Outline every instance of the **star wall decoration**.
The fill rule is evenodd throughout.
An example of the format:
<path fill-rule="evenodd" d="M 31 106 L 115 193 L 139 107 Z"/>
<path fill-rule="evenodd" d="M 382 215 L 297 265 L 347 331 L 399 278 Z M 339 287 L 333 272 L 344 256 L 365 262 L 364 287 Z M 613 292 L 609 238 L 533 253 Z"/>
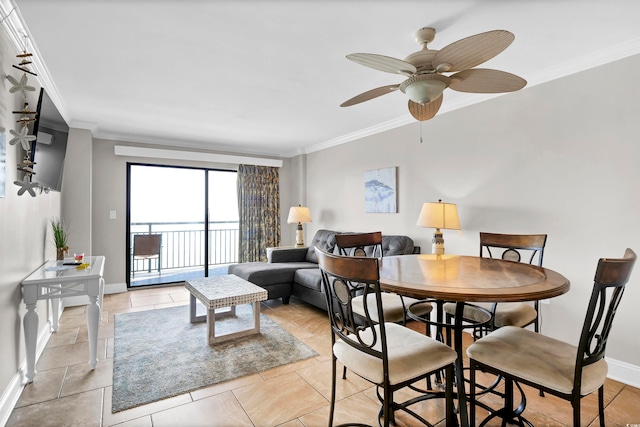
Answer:
<path fill-rule="evenodd" d="M 30 175 L 25 175 L 22 181 L 18 180 L 14 181 L 14 184 L 21 187 L 20 188 L 17 193 L 19 197 L 20 196 L 27 192 L 33 197 L 36 197 L 35 189 L 39 188 L 38 184 L 30 181 Z"/>
<path fill-rule="evenodd" d="M 36 91 L 35 87 L 28 84 L 29 83 L 27 74 L 38 76 L 28 68 L 31 63 L 32 54 L 26 51 L 27 41 L 27 35 L 24 35 L 25 39 L 25 48 L 22 54 L 15 55 L 22 61 L 17 65 L 12 66 L 24 73 L 19 80 L 10 75 L 6 75 L 6 77 L 12 85 L 8 92 L 21 94 L 24 99 L 24 109 L 12 112 L 21 116 L 15 121 L 22 125 L 18 131 L 10 130 L 10 134 L 14 137 L 8 142 L 12 145 L 20 144 L 24 151 L 24 158 L 21 164 L 19 162 L 17 169 L 24 174 L 23 179 L 14 181 L 14 184 L 20 187 L 17 194 L 20 196 L 27 192 L 33 197 L 36 197 L 36 189 L 39 189 L 41 193 L 44 189 L 37 183 L 30 180 L 35 173 L 32 167 L 35 163 L 31 160 L 33 144 L 37 136 L 29 134 L 29 125 L 36 120 L 37 112 L 29 110 L 27 101 L 28 93 Z"/>
<path fill-rule="evenodd" d="M 10 93 L 20 92 L 25 99 L 27 98 L 27 91 L 35 91 L 35 87 L 28 85 L 28 77 L 24 73 L 20 80 L 20 81 L 16 80 L 13 76 L 7 74 L 7 79 L 12 83 L 13 87 L 9 89 Z"/>
<path fill-rule="evenodd" d="M 13 131 L 15 130 L 10 130 L 11 135 L 15 136 L 8 142 L 12 145 L 17 145 L 15 144 L 20 143 L 25 151 L 31 151 L 31 142 L 36 140 L 36 136 L 28 134 L 29 130 L 27 126 L 23 126 L 19 132 Z"/>

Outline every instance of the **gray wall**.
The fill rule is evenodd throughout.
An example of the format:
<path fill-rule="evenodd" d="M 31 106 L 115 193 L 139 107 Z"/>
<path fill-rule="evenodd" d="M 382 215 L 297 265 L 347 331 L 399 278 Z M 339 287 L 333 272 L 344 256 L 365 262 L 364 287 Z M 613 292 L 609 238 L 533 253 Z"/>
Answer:
<path fill-rule="evenodd" d="M 447 254 L 478 254 L 478 232 L 548 233 L 544 265 L 568 277 L 572 283 L 570 292 L 543 306 L 543 333 L 575 343 L 581 327 L 598 259 L 602 257 L 620 257 L 628 246 L 640 254 L 640 198 L 637 191 L 640 178 L 640 86 L 635 83 L 640 65 L 640 55 L 439 116 L 420 125 L 416 123 L 357 141 L 307 155 L 307 200 L 315 221 L 308 225 L 310 235 L 318 228 L 366 231 L 380 230 L 387 234 L 405 234 L 412 237 L 428 253 L 433 230 L 415 226 L 422 202 L 439 200 L 457 203 L 462 231 L 444 231 Z M 635 303 L 640 299 L 640 270 L 639 266 L 632 278 L 620 307 L 610 341 L 607 356 L 640 367 L 640 343 L 635 332 L 640 319 Z M 398 214 L 364 214 L 364 171 L 398 166 Z M 419 143 L 419 126 L 423 126 L 423 143 Z"/>
<path fill-rule="evenodd" d="M 113 149 L 116 145 L 136 146 L 136 144 L 117 141 L 94 139 L 93 146 L 92 201 L 93 205 L 91 226 L 92 230 L 92 253 L 105 255 L 106 259 L 104 278 L 107 285 L 126 282 L 126 162 L 163 165 L 186 166 L 232 170 L 237 170 L 237 164 L 218 163 L 122 156 L 116 156 Z M 290 176 L 289 169 L 286 162 L 281 169 L 281 176 L 280 185 L 284 203 L 292 192 L 289 188 Z M 110 219 L 109 214 L 111 210 L 116 210 L 116 220 Z M 148 148 L 169 149 L 165 146 L 155 146 L 143 145 Z M 82 203 L 82 200 L 76 200 L 75 203 Z M 286 208 L 281 208 L 282 213 Z M 286 213 L 284 219 L 286 224 Z"/>
<path fill-rule="evenodd" d="M 8 93 L 12 85 L 4 76 L 10 74 L 19 80 L 23 74 L 11 66 L 20 62 L 15 56 L 17 52 L 8 41 L 4 31 L 0 31 L 0 114 L 0 132 L 6 136 L 6 164 L 1 166 L 5 168 L 5 197 L 0 199 L 0 396 L 17 372 L 25 357 L 22 317 L 25 311 L 22 301 L 21 281 L 48 259 L 55 259 L 55 249 L 49 223 L 52 218 L 61 216 L 60 193 L 52 192 L 39 194 L 34 198 L 29 195 L 17 196 L 18 187 L 12 182 L 22 178 L 15 166 L 23 160 L 24 152 L 20 146 L 13 146 L 8 143 L 12 137 L 8 130 L 19 130 L 15 121 L 17 117 L 11 111 L 22 110 L 24 101 L 21 95 Z M 50 315 L 45 302 L 41 301 L 37 306 L 39 317 L 39 332 L 46 330 L 47 319 Z M 39 93 L 39 85 L 36 77 L 29 77 L 29 84 L 37 88 L 36 92 L 31 92 L 28 100 L 31 110 L 35 110 Z"/>

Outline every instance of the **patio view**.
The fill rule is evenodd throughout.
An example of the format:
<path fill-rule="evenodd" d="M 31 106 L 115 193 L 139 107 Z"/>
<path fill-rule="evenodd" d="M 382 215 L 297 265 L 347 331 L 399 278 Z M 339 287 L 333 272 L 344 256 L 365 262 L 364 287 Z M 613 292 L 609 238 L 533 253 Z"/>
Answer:
<path fill-rule="evenodd" d="M 170 283 L 201 277 L 225 274 L 228 265 L 238 261 L 238 219 L 236 189 L 236 172 L 230 171 L 139 165 L 131 164 L 130 168 L 129 223 L 129 250 L 130 256 L 129 279 L 130 287 Z M 147 248 L 144 255 L 138 256 L 142 246 L 136 236 L 156 236 L 159 247 Z M 139 248 L 134 247 L 137 240 Z"/>

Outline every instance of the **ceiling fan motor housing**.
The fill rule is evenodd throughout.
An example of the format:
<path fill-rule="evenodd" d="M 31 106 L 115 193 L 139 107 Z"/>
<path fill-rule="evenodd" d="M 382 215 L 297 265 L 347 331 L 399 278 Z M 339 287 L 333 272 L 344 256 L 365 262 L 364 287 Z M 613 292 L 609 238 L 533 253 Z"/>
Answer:
<path fill-rule="evenodd" d="M 401 83 L 400 90 L 408 96 L 412 101 L 422 105 L 424 105 L 440 97 L 445 89 L 449 86 L 451 79 L 445 76 L 434 74 L 420 74 L 413 76 Z"/>

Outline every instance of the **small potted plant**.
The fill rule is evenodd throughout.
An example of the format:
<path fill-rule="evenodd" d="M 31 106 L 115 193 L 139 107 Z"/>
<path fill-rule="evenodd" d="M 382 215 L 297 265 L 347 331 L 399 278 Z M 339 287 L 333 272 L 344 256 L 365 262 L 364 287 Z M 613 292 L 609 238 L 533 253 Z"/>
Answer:
<path fill-rule="evenodd" d="M 67 244 L 67 233 L 66 224 L 62 221 L 56 218 L 51 221 L 51 222 L 56 250 L 56 260 L 64 260 L 65 255 L 68 253 L 69 248 Z"/>

